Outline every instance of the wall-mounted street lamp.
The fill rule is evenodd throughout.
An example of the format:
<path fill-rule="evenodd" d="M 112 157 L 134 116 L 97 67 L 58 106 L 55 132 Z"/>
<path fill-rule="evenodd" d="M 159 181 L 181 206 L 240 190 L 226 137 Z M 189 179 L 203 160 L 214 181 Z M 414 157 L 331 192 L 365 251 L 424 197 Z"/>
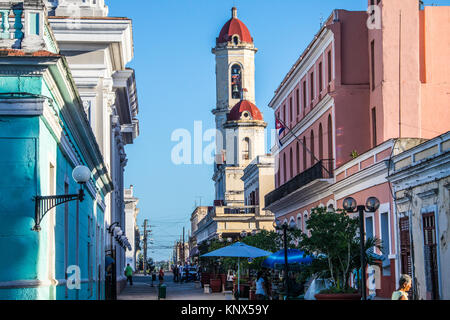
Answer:
<path fill-rule="evenodd" d="M 360 249 L 361 271 L 361 289 L 362 299 L 366 301 L 366 278 L 365 269 L 366 263 L 364 246 L 365 240 L 364 217 L 364 212 L 373 212 L 377 211 L 380 205 L 379 200 L 375 197 L 369 197 L 367 200 L 365 205 L 358 205 L 353 197 L 349 197 L 343 200 L 343 205 L 344 209 L 349 213 L 359 212 L 360 232 Z"/>
<path fill-rule="evenodd" d="M 111 282 L 109 288 L 110 292 L 109 290 L 110 299 L 112 300 L 116 300 L 117 298 L 117 292 L 116 287 L 117 282 L 116 257 L 116 248 L 113 244 L 113 237 L 117 237 L 117 233 L 122 233 L 119 222 L 114 222 L 107 229 L 109 233 L 111 238 L 110 239 L 110 249 L 111 255 L 114 261 L 112 265 L 112 271 L 110 276 L 110 280 Z"/>
<path fill-rule="evenodd" d="M 91 175 L 91 171 L 85 166 L 77 166 L 72 173 L 73 178 L 80 186 L 79 192 L 76 194 L 59 195 L 47 196 L 36 196 L 32 199 L 35 201 L 35 226 L 31 229 L 34 231 L 41 231 L 40 224 L 46 213 L 58 205 L 72 201 L 78 201 L 83 202 L 84 198 L 84 192 L 83 187 L 90 179 Z"/>

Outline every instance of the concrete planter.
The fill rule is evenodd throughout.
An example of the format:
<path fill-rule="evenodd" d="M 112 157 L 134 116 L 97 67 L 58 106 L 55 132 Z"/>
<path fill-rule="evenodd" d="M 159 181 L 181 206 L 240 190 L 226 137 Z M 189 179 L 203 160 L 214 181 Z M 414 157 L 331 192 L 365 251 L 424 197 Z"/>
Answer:
<path fill-rule="evenodd" d="M 221 292 L 222 288 L 222 283 L 221 279 L 210 279 L 210 283 L 211 291 L 214 293 Z"/>

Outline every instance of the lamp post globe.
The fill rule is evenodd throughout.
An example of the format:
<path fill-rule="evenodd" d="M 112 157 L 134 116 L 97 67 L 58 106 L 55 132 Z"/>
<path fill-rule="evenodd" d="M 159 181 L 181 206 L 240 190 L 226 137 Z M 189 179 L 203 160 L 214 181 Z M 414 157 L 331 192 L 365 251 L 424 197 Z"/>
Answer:
<path fill-rule="evenodd" d="M 380 206 L 380 201 L 375 197 L 369 197 L 366 202 L 366 207 L 367 211 L 372 212 L 376 212 Z"/>
<path fill-rule="evenodd" d="M 355 199 L 351 197 L 348 197 L 344 199 L 343 204 L 344 209 L 348 212 L 354 212 L 357 206 L 356 200 Z"/>
<path fill-rule="evenodd" d="M 85 166 L 78 166 L 73 170 L 72 175 L 73 179 L 79 184 L 83 184 L 87 183 L 90 179 L 91 175 L 91 171 Z"/>

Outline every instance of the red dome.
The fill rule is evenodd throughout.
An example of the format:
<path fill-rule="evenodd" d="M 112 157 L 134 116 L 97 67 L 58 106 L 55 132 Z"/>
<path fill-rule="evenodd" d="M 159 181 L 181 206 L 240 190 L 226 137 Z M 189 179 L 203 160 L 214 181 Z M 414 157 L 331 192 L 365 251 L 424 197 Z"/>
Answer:
<path fill-rule="evenodd" d="M 217 44 L 223 43 L 227 43 L 225 42 L 231 41 L 233 35 L 238 35 L 241 42 L 249 43 L 253 43 L 253 40 L 249 31 L 245 24 L 237 18 L 236 8 L 232 8 L 232 17 L 223 27 L 217 39 Z"/>
<path fill-rule="evenodd" d="M 263 117 L 260 111 L 257 107 L 257 106 L 247 100 L 242 100 L 233 107 L 227 117 L 228 122 L 229 121 L 236 121 L 241 120 L 241 116 L 244 111 L 248 111 L 250 114 L 252 118 L 251 120 L 258 120 L 263 121 Z"/>

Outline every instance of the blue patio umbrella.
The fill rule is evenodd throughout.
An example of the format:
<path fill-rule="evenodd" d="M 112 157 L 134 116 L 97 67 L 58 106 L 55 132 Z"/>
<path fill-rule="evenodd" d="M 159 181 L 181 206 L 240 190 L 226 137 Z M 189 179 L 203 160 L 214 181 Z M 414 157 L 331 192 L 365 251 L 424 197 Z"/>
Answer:
<path fill-rule="evenodd" d="M 271 252 L 267 251 L 254 247 L 245 244 L 240 242 L 237 242 L 229 246 L 221 248 L 203 255 L 202 257 L 238 257 L 238 291 L 240 294 L 239 282 L 240 284 L 240 258 L 255 258 L 268 256 L 272 254 Z"/>
<path fill-rule="evenodd" d="M 295 249 L 288 249 L 288 265 L 296 264 L 300 264 L 307 265 L 312 263 L 313 257 L 306 255 L 303 251 Z M 262 266 L 268 268 L 275 269 L 275 265 L 284 265 L 285 263 L 284 249 L 283 249 L 271 255 L 263 261 Z"/>

